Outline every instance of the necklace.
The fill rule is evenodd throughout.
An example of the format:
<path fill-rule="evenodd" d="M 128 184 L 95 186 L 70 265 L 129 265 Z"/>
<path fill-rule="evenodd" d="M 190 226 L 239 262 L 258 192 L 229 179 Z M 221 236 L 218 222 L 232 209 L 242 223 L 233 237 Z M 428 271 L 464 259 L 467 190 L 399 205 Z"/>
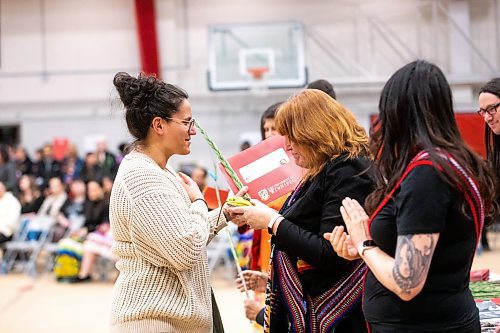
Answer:
<path fill-rule="evenodd" d="M 298 194 L 303 185 L 303 183 L 301 180 L 293 192 L 291 196 L 287 206 L 290 207 L 298 198 Z"/>

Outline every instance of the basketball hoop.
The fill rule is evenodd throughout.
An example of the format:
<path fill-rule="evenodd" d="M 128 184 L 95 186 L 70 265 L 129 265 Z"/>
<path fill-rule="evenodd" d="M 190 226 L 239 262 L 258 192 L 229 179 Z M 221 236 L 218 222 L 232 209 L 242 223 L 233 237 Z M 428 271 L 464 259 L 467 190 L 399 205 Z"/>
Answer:
<path fill-rule="evenodd" d="M 250 76 L 252 77 L 253 81 L 251 85 L 251 92 L 256 95 L 266 95 L 268 90 L 268 88 L 266 84 L 266 80 L 264 80 L 264 76 L 269 72 L 269 67 L 266 67 L 262 66 L 260 67 L 247 67 L 247 71 Z"/>
<path fill-rule="evenodd" d="M 254 80 L 262 80 L 263 76 L 269 71 L 269 68 L 267 67 L 251 67 L 247 68 L 248 73 L 252 76 Z"/>

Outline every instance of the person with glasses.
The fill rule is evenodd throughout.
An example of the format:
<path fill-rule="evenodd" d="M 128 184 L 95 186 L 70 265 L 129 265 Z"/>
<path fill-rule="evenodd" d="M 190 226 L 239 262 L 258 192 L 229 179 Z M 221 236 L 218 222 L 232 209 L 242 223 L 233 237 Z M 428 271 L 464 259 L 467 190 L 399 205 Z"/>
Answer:
<path fill-rule="evenodd" d="M 383 88 L 379 103 L 379 118 L 373 127 L 372 146 L 377 172 L 376 190 L 367 198 L 364 206 L 348 195 L 342 202 L 341 213 L 347 227 L 347 232 L 337 227 L 329 238 L 337 255 L 348 259 L 362 258 L 369 268 L 364 284 L 363 309 L 372 333 L 387 332 L 480 332 L 479 314 L 469 287 L 470 271 L 486 214 L 493 206 L 495 180 L 483 160 L 466 145 L 459 132 L 454 115 L 451 89 L 442 71 L 435 65 L 420 59 L 405 65 L 394 73 Z"/>
<path fill-rule="evenodd" d="M 126 110 L 125 117 L 129 132 L 135 139 L 130 151 L 121 162 L 113 186 L 110 201 L 110 219 L 113 241 L 112 253 L 118 258 L 116 265 L 120 274 L 115 284 L 112 303 L 112 332 L 188 332 L 192 333 L 223 332 L 222 324 L 209 283 L 209 274 L 206 245 L 226 224 L 227 212 L 217 209 L 210 212 L 197 184 L 185 174 L 175 172 L 167 165 L 171 156 L 189 154 L 192 136 L 196 135 L 195 123 L 187 93 L 181 89 L 156 78 L 142 75 L 136 78 L 122 72 L 116 74 L 113 81 Z M 236 194 L 244 195 L 246 188 Z"/>
<path fill-rule="evenodd" d="M 479 104 L 480 108 L 477 112 L 484 120 L 486 124 L 485 129 L 485 135 L 486 157 L 495 173 L 498 179 L 496 184 L 500 183 L 500 78 L 494 78 L 487 83 L 480 89 L 479 96 Z M 485 231 L 483 232 L 481 243 L 482 243 L 483 250 L 489 250 L 489 246 Z M 500 189 L 497 185 L 497 193 L 496 202 L 500 204 Z"/>
<path fill-rule="evenodd" d="M 195 120 L 193 117 L 191 120 L 182 120 L 171 117 L 163 117 L 163 119 L 168 120 L 170 120 L 179 124 L 180 124 L 184 125 L 187 129 L 187 131 L 189 134 L 192 130 L 196 121 Z"/>

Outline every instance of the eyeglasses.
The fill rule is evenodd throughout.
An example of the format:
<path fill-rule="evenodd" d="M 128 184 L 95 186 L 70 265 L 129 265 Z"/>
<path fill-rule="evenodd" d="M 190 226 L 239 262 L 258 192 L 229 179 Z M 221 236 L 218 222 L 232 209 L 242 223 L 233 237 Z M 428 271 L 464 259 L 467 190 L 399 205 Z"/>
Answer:
<path fill-rule="evenodd" d="M 170 117 L 163 117 L 161 118 L 171 120 L 177 123 L 182 124 L 186 126 L 187 126 L 187 131 L 190 133 L 196 121 L 193 117 L 191 120 L 182 120 Z"/>
<path fill-rule="evenodd" d="M 476 113 L 482 117 L 484 117 L 485 113 L 487 113 L 490 115 L 492 115 L 496 113 L 497 109 L 500 105 L 500 102 L 495 104 L 487 106 L 485 109 L 479 109 Z"/>

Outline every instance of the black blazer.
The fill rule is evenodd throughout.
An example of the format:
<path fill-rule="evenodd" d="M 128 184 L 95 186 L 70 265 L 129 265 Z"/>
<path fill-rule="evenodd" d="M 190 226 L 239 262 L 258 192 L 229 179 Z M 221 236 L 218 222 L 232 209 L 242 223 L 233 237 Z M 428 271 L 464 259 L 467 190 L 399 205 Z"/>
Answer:
<path fill-rule="evenodd" d="M 323 238 L 323 234 L 332 231 L 335 226 L 345 225 L 341 216 L 340 209 L 342 200 L 347 196 L 354 199 L 363 204 L 367 196 L 374 188 L 374 183 L 370 168 L 371 162 L 365 158 L 348 159 L 345 154 L 328 162 L 320 174 L 303 185 L 296 194 L 297 198 L 289 207 L 288 202 L 292 196 L 284 203 L 281 213 L 285 218 L 280 224 L 273 239 L 276 248 L 294 257 L 298 257 L 316 268 L 313 270 L 309 270 L 301 274 L 301 281 L 305 290 L 313 297 L 329 288 L 343 276 L 350 262 L 336 255 L 329 241 Z"/>

